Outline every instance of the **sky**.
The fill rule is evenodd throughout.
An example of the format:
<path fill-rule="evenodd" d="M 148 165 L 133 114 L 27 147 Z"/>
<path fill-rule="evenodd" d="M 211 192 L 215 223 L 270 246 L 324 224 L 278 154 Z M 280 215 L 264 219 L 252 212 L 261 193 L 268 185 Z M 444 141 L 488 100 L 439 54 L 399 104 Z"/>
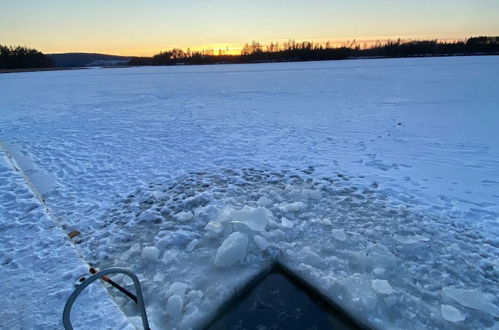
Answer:
<path fill-rule="evenodd" d="M 392 38 L 413 39 L 433 38 L 446 39 L 458 39 L 480 35 L 499 35 L 499 0 L 342 0 L 253 0 L 249 1 L 229 0 L 27 0 L 0 0 L 0 44 L 29 46 L 46 53 L 79 52 L 93 52 L 128 55 L 150 55 L 173 47 L 198 49 L 211 47 L 216 50 L 227 47 L 234 52 L 238 51 L 244 43 L 256 40 L 264 43 L 294 39 L 298 41 L 306 40 L 322 42 L 327 40 L 336 41 L 352 40 L 367 41 Z"/>

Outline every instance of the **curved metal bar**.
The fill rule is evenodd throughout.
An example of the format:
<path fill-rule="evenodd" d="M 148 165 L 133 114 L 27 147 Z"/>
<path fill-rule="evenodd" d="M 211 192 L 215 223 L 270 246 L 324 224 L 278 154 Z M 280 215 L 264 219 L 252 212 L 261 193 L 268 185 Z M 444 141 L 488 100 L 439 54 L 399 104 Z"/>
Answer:
<path fill-rule="evenodd" d="M 120 268 L 110 268 L 101 271 L 91 276 L 78 286 L 68 299 L 65 305 L 63 313 L 63 325 L 66 330 L 73 330 L 72 324 L 70 320 L 70 315 L 71 309 L 75 301 L 82 291 L 88 286 L 102 277 L 106 275 L 117 273 L 121 273 L 127 275 L 133 280 L 136 293 L 138 301 L 137 302 L 139 310 L 141 314 L 142 319 L 142 323 L 145 330 L 150 330 L 141 288 L 139 278 L 138 280 L 137 276 L 130 271 L 126 269 Z"/>

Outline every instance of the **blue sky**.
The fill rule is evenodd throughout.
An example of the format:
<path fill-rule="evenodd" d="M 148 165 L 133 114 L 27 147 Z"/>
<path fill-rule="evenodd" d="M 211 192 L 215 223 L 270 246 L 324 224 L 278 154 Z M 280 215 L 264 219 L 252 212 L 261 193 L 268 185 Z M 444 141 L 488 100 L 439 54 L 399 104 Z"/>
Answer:
<path fill-rule="evenodd" d="M 211 47 L 215 48 L 227 46 L 237 48 L 243 43 L 255 40 L 265 42 L 286 40 L 292 38 L 298 40 L 345 40 L 349 39 L 366 40 L 393 38 L 432 38 L 451 39 L 477 35 L 499 35 L 499 0 L 421 0 L 417 1 L 401 0 L 385 0 L 371 1 L 363 0 L 335 1 L 311 0 L 307 1 L 281 0 L 224 1 L 220 0 L 187 0 L 181 1 L 161 0 L 65 0 L 0 0 L 0 44 L 21 44 L 37 48 L 45 52 L 57 52 L 78 51 L 141 55 L 150 54 L 162 49 L 177 47 L 186 48 Z"/>

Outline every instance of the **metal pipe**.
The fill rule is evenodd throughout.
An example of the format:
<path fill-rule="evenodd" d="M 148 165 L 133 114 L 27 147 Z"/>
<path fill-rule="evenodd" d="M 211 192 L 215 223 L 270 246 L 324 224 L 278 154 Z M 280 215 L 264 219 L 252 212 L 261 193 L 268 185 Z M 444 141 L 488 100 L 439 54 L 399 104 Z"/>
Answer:
<path fill-rule="evenodd" d="M 145 330 L 150 330 L 141 288 L 139 280 L 135 274 L 130 271 L 126 269 L 120 268 L 110 268 L 101 271 L 91 276 L 78 286 L 68 299 L 65 305 L 63 313 L 63 325 L 66 330 L 73 330 L 72 324 L 70 320 L 70 315 L 71 309 L 73 305 L 77 298 L 84 289 L 92 283 L 107 275 L 111 274 L 120 273 L 124 274 L 130 277 L 133 281 L 137 297 L 137 302 L 139 310 L 141 315 L 143 326 Z"/>
<path fill-rule="evenodd" d="M 107 276 L 102 276 L 102 280 L 108 283 L 126 295 L 136 303 L 138 302 L 137 297 L 129 291 L 118 284 L 112 280 Z M 88 270 L 91 274 L 95 274 L 98 273 L 98 270 L 92 267 Z"/>

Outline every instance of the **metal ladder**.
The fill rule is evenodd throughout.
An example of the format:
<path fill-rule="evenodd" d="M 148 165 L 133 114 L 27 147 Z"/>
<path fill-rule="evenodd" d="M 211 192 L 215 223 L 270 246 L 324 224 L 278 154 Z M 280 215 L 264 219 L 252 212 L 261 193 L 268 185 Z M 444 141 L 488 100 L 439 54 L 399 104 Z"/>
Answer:
<path fill-rule="evenodd" d="M 126 269 L 120 268 L 110 268 L 101 271 L 89 277 L 82 282 L 75 290 L 68 299 L 65 305 L 63 313 L 63 325 L 66 330 L 73 330 L 72 324 L 70 320 L 70 315 L 71 309 L 73 305 L 77 298 L 84 289 L 92 283 L 107 275 L 112 274 L 121 273 L 126 275 L 130 277 L 133 281 L 137 297 L 137 302 L 139 310 L 141 315 L 142 321 L 143 326 L 145 330 L 150 330 L 141 288 L 139 280 L 135 274 L 130 271 Z"/>

